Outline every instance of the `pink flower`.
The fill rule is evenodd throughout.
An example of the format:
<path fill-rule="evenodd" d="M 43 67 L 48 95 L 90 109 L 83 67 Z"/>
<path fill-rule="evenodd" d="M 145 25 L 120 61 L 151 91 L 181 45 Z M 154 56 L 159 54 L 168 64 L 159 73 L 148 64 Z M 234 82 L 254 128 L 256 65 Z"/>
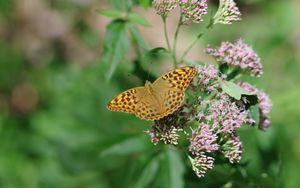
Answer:
<path fill-rule="evenodd" d="M 217 135 L 213 133 L 208 124 L 201 123 L 197 129 L 196 131 L 192 131 L 191 137 L 190 140 L 191 143 L 189 147 L 189 151 L 194 155 L 198 155 L 202 152 L 210 152 L 218 150 L 218 144 L 216 143 L 217 139 Z"/>
<path fill-rule="evenodd" d="M 178 0 L 154 0 L 152 4 L 158 15 L 165 16 L 163 17 L 167 16 L 167 14 L 177 6 Z"/>
<path fill-rule="evenodd" d="M 218 10 L 213 19 L 213 23 L 216 24 L 218 23 L 223 24 L 230 24 L 235 21 L 241 20 L 241 14 L 236 4 L 233 0 L 220 0 Z"/>
<path fill-rule="evenodd" d="M 211 55 L 215 58 L 217 62 L 222 63 L 220 64 L 225 63 L 229 65 L 241 68 L 243 70 L 248 70 L 252 76 L 258 76 L 262 75 L 262 66 L 260 62 L 260 58 L 258 56 L 253 50 L 251 47 L 246 44 L 245 44 L 243 40 L 239 39 L 234 43 L 226 42 L 222 42 L 220 47 L 218 48 L 213 48 L 209 47 L 205 49 L 205 52 L 210 55 Z"/>
<path fill-rule="evenodd" d="M 194 87 L 200 88 L 201 91 L 206 91 L 212 92 L 216 90 L 217 86 L 217 84 L 216 83 L 219 77 L 218 76 L 218 69 L 213 65 L 209 65 L 205 66 L 199 66 L 197 70 L 197 74 L 198 73 L 196 78 L 197 86 Z"/>
<path fill-rule="evenodd" d="M 207 15 L 207 5 L 206 0 L 179 0 L 179 5 L 180 5 L 182 9 L 182 10 L 183 15 L 184 13 L 185 21 L 190 20 L 194 22 L 198 23 L 202 21 L 203 21 L 203 17 L 206 13 Z"/>
<path fill-rule="evenodd" d="M 247 121 L 247 117 L 248 111 L 245 110 L 239 107 L 235 102 L 231 101 L 228 95 L 224 93 L 219 93 L 221 94 L 217 94 L 217 98 L 213 100 L 209 101 L 208 106 L 207 113 L 206 115 L 207 121 L 213 121 L 213 128 L 223 132 L 227 134 L 232 134 L 235 130 L 236 129 L 241 127 L 241 125 Z"/>
<path fill-rule="evenodd" d="M 226 139 L 228 140 L 221 146 L 221 150 L 225 157 L 228 158 L 230 163 L 235 163 L 240 161 L 243 150 L 242 144 L 238 135 L 234 134 L 230 134 Z"/>

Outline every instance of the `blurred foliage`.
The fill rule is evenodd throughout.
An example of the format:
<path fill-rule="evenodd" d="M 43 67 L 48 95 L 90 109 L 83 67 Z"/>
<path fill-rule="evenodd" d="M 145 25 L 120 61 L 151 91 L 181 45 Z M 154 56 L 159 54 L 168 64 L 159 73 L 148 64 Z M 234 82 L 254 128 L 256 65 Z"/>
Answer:
<path fill-rule="evenodd" d="M 131 115 L 111 112 L 106 109 L 106 103 L 112 96 L 125 89 L 141 84 L 146 75 L 153 76 L 142 67 L 136 67 L 135 62 L 142 57 L 124 58 L 124 53 L 131 49 L 127 40 L 132 40 L 146 50 L 150 48 L 135 25 L 144 23 L 144 18 L 134 15 L 129 31 L 125 35 L 124 30 L 109 36 L 109 32 L 112 27 L 123 28 L 123 20 L 115 21 L 108 26 L 106 40 L 114 40 L 106 48 L 117 50 L 118 57 L 113 57 L 104 49 L 102 58 L 99 50 L 103 44 L 104 33 L 98 33 L 94 26 L 99 16 L 91 7 L 101 6 L 103 1 L 81 1 L 73 0 L 61 1 L 31 0 L 27 1 L 17 0 L 0 1 L 0 187 L 158 187 L 286 187 L 291 188 L 298 187 L 300 183 L 298 176 L 300 163 L 300 90 L 299 85 L 300 59 L 299 52 L 300 48 L 299 7 L 299 1 L 240 0 L 236 2 L 241 6 L 244 20 L 231 26 L 219 26 L 204 38 L 204 43 L 218 44 L 224 40 L 234 40 L 238 37 L 244 37 L 260 55 L 264 66 L 264 75 L 254 83 L 268 92 L 273 102 L 272 125 L 268 131 L 264 132 L 246 128 L 240 130 L 245 149 L 242 162 L 235 169 L 230 166 L 218 165 L 203 178 L 199 179 L 190 168 L 185 168 L 189 163 L 184 155 L 173 148 L 159 145 L 153 147 L 147 135 L 143 133 L 151 123 L 139 119 Z M 150 0 L 112 0 L 108 2 L 116 9 L 126 12 L 134 6 L 143 6 L 145 11 L 149 8 Z M 115 66 L 114 62 L 121 61 L 118 67 L 111 67 L 116 70 L 113 75 L 100 63 L 100 59 L 105 60 L 109 66 Z M 104 74 L 112 77 L 110 83 L 106 82 Z M 190 33 L 196 35 L 197 25 Z M 155 70 L 156 65 L 150 64 L 151 70 Z M 118 35 L 119 40 L 112 39 Z"/>

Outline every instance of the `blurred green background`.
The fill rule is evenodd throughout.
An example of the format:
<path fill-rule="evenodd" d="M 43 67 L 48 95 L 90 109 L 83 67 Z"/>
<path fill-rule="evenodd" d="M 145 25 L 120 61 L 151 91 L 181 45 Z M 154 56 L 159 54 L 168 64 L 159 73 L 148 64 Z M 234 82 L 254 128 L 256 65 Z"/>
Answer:
<path fill-rule="evenodd" d="M 107 101 L 123 90 L 143 84 L 141 80 L 132 74 L 133 68 L 130 55 L 118 67 L 110 82 L 105 82 L 103 74 L 107 71 L 101 65 L 100 61 L 105 34 L 105 28 L 110 20 L 97 14 L 95 10 L 113 6 L 120 8 L 125 1 L 77 0 L 0 0 L 0 187 L 10 188 L 19 187 L 174 187 L 257 187 L 282 187 L 295 188 L 300 185 L 300 78 L 300 22 L 299 18 L 300 6 L 299 0 L 241 0 L 237 1 L 243 15 L 243 21 L 227 26 L 216 26 L 199 44 L 195 49 L 200 51 L 208 43 L 216 45 L 225 40 L 233 41 L 241 37 L 254 48 L 261 58 L 264 68 L 264 75 L 260 78 L 246 78 L 250 82 L 263 89 L 270 95 L 273 105 L 271 115 L 272 125 L 265 133 L 253 128 L 245 128 L 240 131 L 244 147 L 242 166 L 230 166 L 218 165 L 203 178 L 197 178 L 183 155 L 173 149 L 161 145 L 153 146 L 150 142 L 150 138 L 144 132 L 152 124 L 127 114 L 107 111 L 106 106 Z M 144 16 L 152 23 L 152 28 L 139 28 L 153 48 L 162 42 L 146 34 L 148 29 L 152 31 L 161 29 L 161 22 L 152 9 L 145 10 L 140 5 L 133 8 Z M 193 25 L 191 29 L 184 30 L 183 39 L 189 35 L 197 35 L 198 25 Z M 151 66 L 155 76 L 157 68 L 154 62 Z M 217 5 L 217 1 L 211 1 L 212 7 Z"/>

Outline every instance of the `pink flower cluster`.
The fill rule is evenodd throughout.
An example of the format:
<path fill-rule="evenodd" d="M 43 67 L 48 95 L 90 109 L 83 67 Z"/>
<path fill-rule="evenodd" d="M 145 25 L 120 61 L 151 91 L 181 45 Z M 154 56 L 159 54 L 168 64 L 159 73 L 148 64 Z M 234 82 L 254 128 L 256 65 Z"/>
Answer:
<path fill-rule="evenodd" d="M 185 20 L 191 20 L 194 22 L 198 23 L 202 21 L 203 21 L 203 17 L 206 13 L 207 15 L 207 8 L 208 8 L 206 0 L 179 0 L 179 5 L 181 6 L 182 10 L 182 12 L 184 15 Z"/>
<path fill-rule="evenodd" d="M 178 144 L 179 134 L 180 131 L 183 131 L 183 129 L 186 125 L 187 121 L 185 117 L 182 116 L 184 116 L 184 112 L 182 112 L 182 108 L 179 108 L 177 111 L 170 115 L 159 120 L 155 121 L 151 128 L 150 128 L 145 132 L 149 134 L 151 141 L 155 146 L 159 141 L 161 141 L 165 144 L 169 144 L 176 145 Z M 183 118 L 178 118 L 178 117 L 182 117 Z"/>
<path fill-rule="evenodd" d="M 197 23 L 203 21 L 203 16 L 208 13 L 207 12 L 207 5 L 206 0 L 154 0 L 153 2 L 153 6 L 158 14 L 163 16 L 166 17 L 171 10 L 172 10 L 178 5 L 180 6 L 182 10 L 182 14 L 184 15 L 184 22 L 190 20 Z"/>
<path fill-rule="evenodd" d="M 207 166 L 207 161 L 209 161 L 209 167 L 213 168 L 213 158 L 206 156 L 210 153 L 219 150 L 223 153 L 224 157 L 228 159 L 230 163 L 235 163 L 240 161 L 243 149 L 241 141 L 236 133 L 236 129 L 241 127 L 242 124 L 248 121 L 247 118 L 248 111 L 243 108 L 238 106 L 236 102 L 232 101 L 228 95 L 224 93 L 218 93 L 215 99 L 209 100 L 203 100 L 200 105 L 202 109 L 206 109 L 204 113 L 201 109 L 195 118 L 199 121 L 199 125 L 196 130 L 192 132 L 190 139 L 190 143 L 189 150 L 194 157 L 192 165 L 194 170 L 199 177 L 203 177 L 206 172 L 209 168 L 202 168 Z M 206 160 L 208 158 L 211 160 Z"/>
<path fill-rule="evenodd" d="M 221 150 L 225 157 L 228 158 L 230 163 L 235 163 L 240 161 L 243 149 L 242 144 L 238 135 L 236 134 L 230 134 L 232 135 L 227 135 L 225 139 L 227 139 L 226 140 L 225 144 L 222 145 Z"/>
<path fill-rule="evenodd" d="M 214 165 L 214 158 L 206 155 L 204 152 L 202 152 L 194 158 L 190 157 L 189 156 L 193 169 L 198 177 L 204 177 L 206 171 L 212 169 Z"/>
<path fill-rule="evenodd" d="M 196 83 L 195 83 L 198 88 L 200 88 L 201 91 L 205 91 L 212 92 L 216 90 L 218 86 L 217 82 L 219 77 L 218 76 L 219 71 L 218 70 L 214 65 L 208 65 L 206 66 L 199 66 L 197 72 L 198 73 L 195 79 L 196 79 Z"/>
<path fill-rule="evenodd" d="M 210 46 L 204 50 L 206 53 L 214 57 L 219 64 L 225 63 L 232 66 L 237 67 L 241 68 L 240 69 L 249 71 L 252 76 L 258 76 L 262 75 L 262 64 L 260 63 L 260 59 L 256 53 L 255 53 L 251 47 L 244 43 L 242 39 L 238 40 L 234 43 L 226 42 L 222 42 L 220 47 L 218 48 L 211 48 Z"/>
<path fill-rule="evenodd" d="M 164 17 L 168 15 L 168 13 L 172 10 L 177 6 L 178 0 L 154 0 L 152 4 L 158 15 L 164 16 Z"/>
<path fill-rule="evenodd" d="M 240 128 L 243 123 L 247 122 L 247 117 L 248 111 L 237 105 L 236 102 L 232 101 L 228 95 L 224 93 L 218 93 L 215 99 L 207 101 L 203 101 L 201 105 L 205 105 L 208 107 L 205 116 L 205 120 L 212 123 L 214 129 L 217 129 L 227 134 L 233 134 L 235 131 L 235 129 Z"/>
<path fill-rule="evenodd" d="M 218 10 L 213 19 L 213 23 L 216 24 L 218 23 L 223 24 L 230 24 L 235 21 L 241 20 L 241 14 L 234 0 L 220 0 L 219 6 Z"/>
<path fill-rule="evenodd" d="M 213 132 L 209 125 L 202 123 L 198 126 L 197 130 L 193 130 L 191 136 L 190 141 L 191 143 L 189 147 L 189 150 L 193 155 L 197 155 L 202 152 L 210 152 L 218 150 L 219 147 L 217 143 L 217 135 L 214 133 Z"/>

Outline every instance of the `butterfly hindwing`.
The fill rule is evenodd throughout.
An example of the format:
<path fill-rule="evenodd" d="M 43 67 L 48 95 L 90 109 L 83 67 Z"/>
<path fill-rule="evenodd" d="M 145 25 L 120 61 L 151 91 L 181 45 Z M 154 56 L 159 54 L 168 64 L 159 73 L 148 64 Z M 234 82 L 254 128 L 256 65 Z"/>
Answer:
<path fill-rule="evenodd" d="M 149 94 L 147 95 L 145 95 L 142 101 L 140 101 L 138 105 L 136 110 L 135 115 L 142 119 L 149 120 L 155 120 L 160 119 L 163 115 L 164 112 L 162 111 L 159 105 L 159 101 L 156 101 L 154 97 Z"/>

